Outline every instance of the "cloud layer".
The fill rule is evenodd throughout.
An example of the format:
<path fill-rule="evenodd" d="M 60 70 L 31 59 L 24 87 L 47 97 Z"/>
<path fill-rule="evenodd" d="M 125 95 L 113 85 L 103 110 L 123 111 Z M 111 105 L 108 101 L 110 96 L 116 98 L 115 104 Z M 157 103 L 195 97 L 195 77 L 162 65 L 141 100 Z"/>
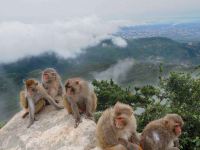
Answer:
<path fill-rule="evenodd" d="M 112 40 L 113 44 L 119 47 L 123 48 L 127 47 L 128 44 L 125 39 L 124 39 L 120 37 L 113 37 Z"/>
<path fill-rule="evenodd" d="M 114 79 L 112 80 L 116 82 L 119 83 L 125 79 L 126 77 L 126 75 L 131 68 L 132 68 L 135 63 L 134 59 L 130 58 L 127 58 L 123 60 L 120 60 L 114 65 L 104 71 L 100 72 L 97 72 L 93 73 L 94 78 L 98 80 L 107 80 Z"/>
<path fill-rule="evenodd" d="M 75 56 L 76 54 L 81 52 L 81 49 L 85 48 L 92 45 L 97 44 L 101 40 L 105 38 L 112 37 L 111 34 L 117 31 L 118 27 L 124 23 L 120 22 L 116 22 L 108 21 L 106 22 L 95 16 L 89 16 L 91 17 L 79 18 L 68 21 L 62 21 L 46 24 L 30 24 L 19 22 L 6 22 L 0 23 L 0 53 L 2 54 L 0 57 L 0 63 L 12 62 L 29 55 L 38 55 L 44 52 L 49 51 L 53 51 L 66 58 Z M 125 46 L 126 42 L 119 38 L 114 39 L 116 45 L 121 46 Z"/>
<path fill-rule="evenodd" d="M 111 19 L 131 19 L 133 20 L 138 19 L 162 17 L 168 17 L 199 16 L 200 10 L 200 0 L 137 0 L 95 0 L 49 0 L 16 0 L 18 1 L 10 0 L 0 0 L 1 3 L 0 8 L 0 20 L 13 20 L 33 22 L 38 21 L 44 22 L 45 21 L 53 21 L 57 20 L 70 19 L 76 17 L 82 17 L 90 15 L 96 15 L 102 18 Z"/>

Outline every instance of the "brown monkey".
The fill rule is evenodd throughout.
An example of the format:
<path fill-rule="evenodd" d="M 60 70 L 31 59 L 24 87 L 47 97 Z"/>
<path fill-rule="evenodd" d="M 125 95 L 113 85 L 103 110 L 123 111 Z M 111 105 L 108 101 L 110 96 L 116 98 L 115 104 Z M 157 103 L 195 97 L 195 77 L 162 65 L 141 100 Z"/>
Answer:
<path fill-rule="evenodd" d="M 88 82 L 80 78 L 70 78 L 72 79 L 68 79 L 65 84 L 65 91 L 66 93 L 64 101 L 64 105 L 70 115 L 71 112 L 74 115 L 75 119 L 75 127 L 74 125 L 75 129 L 79 124 L 81 122 L 80 113 L 85 113 L 86 117 L 86 118 L 93 119 L 93 115 L 92 113 L 96 111 L 97 103 L 97 99 L 96 95 L 93 90 L 90 89 L 89 86 Z"/>
<path fill-rule="evenodd" d="M 143 149 L 144 150 L 179 150 L 179 148 L 177 147 L 175 147 L 174 142 L 176 142 L 178 138 L 181 134 L 181 129 L 184 123 L 181 117 L 182 116 L 180 116 L 176 114 L 167 114 L 166 116 L 160 119 L 150 122 L 144 129 L 142 133 L 141 141 L 141 145 Z"/>
<path fill-rule="evenodd" d="M 55 69 L 51 68 L 46 68 L 42 73 L 42 83 L 43 87 L 44 87 L 49 95 L 58 103 L 63 103 L 63 87 L 61 82 L 61 78 Z"/>
<path fill-rule="evenodd" d="M 29 114 L 28 103 L 26 96 L 26 92 L 23 90 L 21 91 L 20 92 L 20 96 L 19 94 L 20 98 L 19 96 L 20 104 L 21 108 L 24 109 L 25 112 L 24 113 L 22 116 L 22 118 L 24 118 Z M 44 107 L 46 105 L 46 101 L 43 99 L 42 99 L 38 100 L 38 101 L 35 105 L 35 113 L 39 113 Z"/>
<path fill-rule="evenodd" d="M 51 104 L 57 109 L 61 109 L 64 107 L 57 105 L 59 104 L 55 103 L 54 99 L 49 95 L 48 94 L 42 85 L 37 80 L 33 79 L 30 79 L 26 80 L 24 84 L 25 84 L 25 92 L 24 94 L 27 101 L 28 106 L 29 118 L 30 121 L 27 127 L 30 127 L 33 123 L 35 119 L 36 105 L 37 103 L 43 99 L 47 100 L 50 104 Z"/>
<path fill-rule="evenodd" d="M 138 140 L 139 140 L 137 135 L 137 131 L 136 130 L 137 126 L 135 117 L 133 113 L 133 109 L 128 105 L 118 102 L 114 105 L 115 106 L 104 111 L 102 115 L 98 121 L 97 126 L 96 132 L 97 142 L 98 146 L 102 148 L 104 150 L 138 150 L 141 148 L 136 144 Z M 134 144 L 128 141 L 132 137 L 130 136 L 135 136 L 135 139 L 137 139 L 134 143 Z"/>

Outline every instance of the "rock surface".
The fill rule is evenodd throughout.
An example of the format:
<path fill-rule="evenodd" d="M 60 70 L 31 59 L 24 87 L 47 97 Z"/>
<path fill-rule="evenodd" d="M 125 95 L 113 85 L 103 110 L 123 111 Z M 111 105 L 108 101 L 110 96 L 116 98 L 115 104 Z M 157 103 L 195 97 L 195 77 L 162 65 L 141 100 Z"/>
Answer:
<path fill-rule="evenodd" d="M 33 125 L 29 128 L 27 128 L 29 116 L 23 119 L 21 117 L 23 113 L 22 111 L 16 114 L 0 131 L 0 150 L 89 150 L 95 148 L 95 134 L 96 124 L 91 120 L 85 119 L 82 116 L 82 123 L 77 127 L 79 128 L 74 128 L 74 120 L 72 115 L 67 114 L 66 110 L 56 110 L 51 106 L 47 106 L 44 110 L 35 116 L 38 118 L 38 121 L 35 121 Z"/>

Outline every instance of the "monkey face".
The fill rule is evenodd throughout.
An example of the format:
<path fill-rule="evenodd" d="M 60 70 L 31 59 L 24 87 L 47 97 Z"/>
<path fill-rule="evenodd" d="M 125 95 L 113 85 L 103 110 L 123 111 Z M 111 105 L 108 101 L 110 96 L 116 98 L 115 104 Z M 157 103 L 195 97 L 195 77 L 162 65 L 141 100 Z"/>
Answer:
<path fill-rule="evenodd" d="M 29 87 L 28 90 L 27 90 L 30 95 L 34 95 L 35 91 L 36 93 L 36 88 L 34 87 Z"/>
<path fill-rule="evenodd" d="M 119 102 L 117 102 L 114 107 L 114 117 L 115 115 L 114 123 L 116 127 L 116 128 L 121 129 L 122 129 L 128 124 L 129 120 L 129 119 L 133 113 L 133 111 L 131 107 L 125 104 L 123 104 Z"/>
<path fill-rule="evenodd" d="M 114 121 L 114 123 L 116 127 L 116 128 L 121 129 L 123 129 L 127 124 L 127 118 L 126 118 L 122 115 L 118 116 L 117 116 Z"/>
<path fill-rule="evenodd" d="M 68 79 L 65 84 L 65 88 L 66 92 L 70 89 L 71 89 L 72 85 L 71 87 L 71 83 L 70 79 Z"/>
<path fill-rule="evenodd" d="M 49 82 L 53 81 L 57 79 L 57 73 L 55 69 L 51 68 L 48 68 L 44 70 L 42 74 L 42 80 L 47 83 L 48 82 Z"/>
<path fill-rule="evenodd" d="M 173 132 L 176 137 L 180 136 L 182 132 L 182 127 L 184 123 L 182 119 L 179 115 L 175 114 L 169 114 L 164 118 L 165 122 L 165 126 L 172 132 Z"/>
<path fill-rule="evenodd" d="M 47 71 L 43 73 L 43 80 L 44 82 L 48 82 L 56 80 L 56 73 L 54 72 L 49 72 Z"/>
<path fill-rule="evenodd" d="M 80 81 L 72 79 L 68 79 L 65 84 L 65 89 L 68 94 L 69 92 L 72 93 L 76 93 L 80 92 L 81 88 L 81 86 Z"/>
<path fill-rule="evenodd" d="M 179 123 L 175 123 L 174 128 L 174 132 L 176 136 L 180 136 L 182 132 L 181 125 Z"/>
<path fill-rule="evenodd" d="M 47 81 L 48 83 L 49 77 L 48 73 L 44 73 L 43 75 L 43 79 L 46 83 Z"/>
<path fill-rule="evenodd" d="M 30 95 L 34 95 L 34 94 L 37 90 L 36 86 L 38 85 L 38 82 L 32 79 L 28 79 L 30 80 L 27 80 L 26 79 L 25 84 L 27 91 Z"/>

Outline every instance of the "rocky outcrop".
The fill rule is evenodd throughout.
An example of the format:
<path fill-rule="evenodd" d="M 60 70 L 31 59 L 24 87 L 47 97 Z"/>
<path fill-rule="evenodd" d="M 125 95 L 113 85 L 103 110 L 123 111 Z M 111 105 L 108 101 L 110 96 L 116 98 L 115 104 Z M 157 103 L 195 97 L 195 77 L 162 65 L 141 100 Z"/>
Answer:
<path fill-rule="evenodd" d="M 29 128 L 27 128 L 28 120 L 28 116 L 24 119 L 21 118 L 23 112 L 17 113 L 0 131 L 0 150 L 89 150 L 95 148 L 95 134 L 96 124 L 92 120 L 84 119 L 82 116 L 82 123 L 77 127 L 79 128 L 74 128 L 74 120 L 72 116 L 67 114 L 66 110 L 55 110 L 52 106 L 48 106 L 37 115 L 38 121 L 35 121 L 33 125 Z"/>

